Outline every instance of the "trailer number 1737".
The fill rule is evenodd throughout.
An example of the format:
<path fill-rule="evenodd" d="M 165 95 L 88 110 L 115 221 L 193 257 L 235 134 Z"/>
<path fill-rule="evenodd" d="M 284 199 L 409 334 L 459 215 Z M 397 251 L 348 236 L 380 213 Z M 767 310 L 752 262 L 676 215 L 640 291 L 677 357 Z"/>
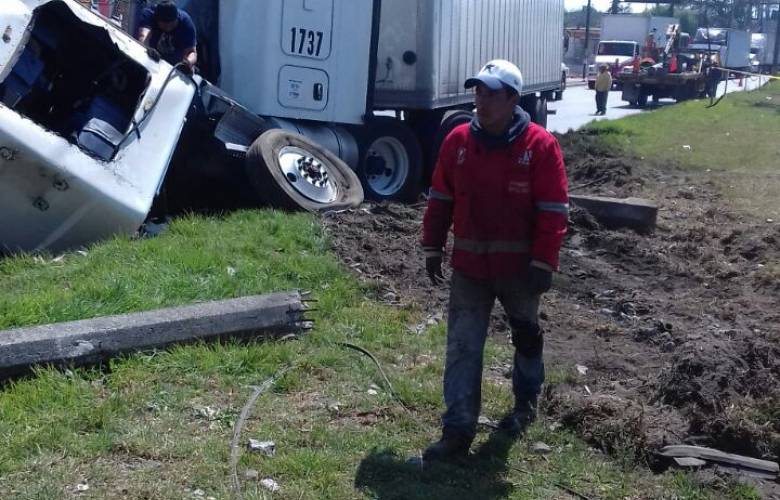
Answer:
<path fill-rule="evenodd" d="M 315 57 L 320 56 L 323 43 L 324 33 L 320 31 L 309 30 L 304 28 L 294 27 L 290 27 L 290 52 L 293 54 Z"/>

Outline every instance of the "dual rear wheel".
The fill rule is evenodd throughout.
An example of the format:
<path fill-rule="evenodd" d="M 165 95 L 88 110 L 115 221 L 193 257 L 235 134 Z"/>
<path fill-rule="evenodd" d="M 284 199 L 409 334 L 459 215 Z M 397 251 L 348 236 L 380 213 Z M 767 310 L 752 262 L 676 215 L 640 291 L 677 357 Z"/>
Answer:
<path fill-rule="evenodd" d="M 360 148 L 356 172 L 335 155 L 302 135 L 279 129 L 271 129 L 260 135 L 248 150 L 245 162 L 245 170 L 258 200 L 284 209 L 301 209 L 320 212 L 344 209 L 359 205 L 364 197 L 376 200 L 415 201 L 431 175 L 444 139 L 457 127 L 472 120 L 473 112 L 461 109 L 444 113 L 437 111 L 423 112 L 416 123 L 428 125 L 414 129 L 405 121 L 386 116 L 376 116 L 363 126 L 352 130 Z M 521 105 L 531 116 L 532 122 L 547 127 L 547 102 L 546 98 L 530 95 L 521 97 Z M 424 151 L 423 144 L 428 146 Z"/>

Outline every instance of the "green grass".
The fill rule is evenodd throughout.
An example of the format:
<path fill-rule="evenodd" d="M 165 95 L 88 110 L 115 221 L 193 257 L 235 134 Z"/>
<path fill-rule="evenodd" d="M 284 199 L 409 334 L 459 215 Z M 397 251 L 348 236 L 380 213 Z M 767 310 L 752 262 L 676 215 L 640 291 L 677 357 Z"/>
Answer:
<path fill-rule="evenodd" d="M 708 109 L 709 100 L 695 100 L 614 121 L 595 122 L 588 127 L 601 133 L 602 137 L 608 144 L 659 164 L 669 163 L 680 166 L 696 175 L 696 181 L 714 180 L 737 206 L 761 217 L 777 218 L 780 213 L 780 148 L 780 82 L 773 83 L 757 91 L 730 94 L 716 106 Z"/>
<path fill-rule="evenodd" d="M 424 472 L 406 462 L 437 436 L 440 411 L 444 329 L 440 324 L 417 336 L 409 327 L 422 319 L 419 311 L 385 307 L 365 299 L 366 290 L 339 266 L 313 216 L 249 210 L 220 219 L 191 217 L 176 221 L 167 233 L 153 240 L 116 239 L 61 258 L 21 256 L 0 261 L 0 326 L 4 328 L 84 318 L 243 295 L 298 288 L 312 290 L 319 300 L 316 330 L 297 342 L 197 344 L 123 357 L 99 369 L 43 370 L 4 386 L 0 395 L 0 499 L 103 498 L 159 499 L 202 498 L 230 498 L 229 443 L 237 416 L 255 386 L 286 365 L 294 368 L 260 399 L 242 435 L 278 443 L 274 459 L 242 453 L 239 469 L 241 478 L 249 468 L 278 481 L 283 490 L 272 496 L 255 481 L 242 479 L 244 498 L 337 499 L 360 498 L 569 498 L 560 485 L 574 488 L 594 498 L 751 498 L 742 485 L 711 491 L 686 476 L 652 476 L 642 468 L 617 465 L 564 430 L 551 430 L 545 421 L 534 425 L 525 440 L 511 444 L 484 432 L 477 440 L 477 455 L 466 465 L 440 466 Z M 382 379 L 368 359 L 336 345 L 336 341 L 351 341 L 374 351 L 413 413 L 407 413 L 385 390 Z M 496 419 L 510 406 L 508 381 L 491 379 L 484 386 L 485 414 Z M 512 355 L 504 339 L 492 339 L 486 353 L 485 366 L 505 365 Z M 544 441 L 554 449 L 544 458 L 529 451 L 529 442 Z M 572 375 L 560 367 L 550 366 L 551 380 L 565 380 Z M 367 392 L 373 383 L 381 388 L 375 396 Z M 89 490 L 77 492 L 78 484 L 88 484 Z"/>

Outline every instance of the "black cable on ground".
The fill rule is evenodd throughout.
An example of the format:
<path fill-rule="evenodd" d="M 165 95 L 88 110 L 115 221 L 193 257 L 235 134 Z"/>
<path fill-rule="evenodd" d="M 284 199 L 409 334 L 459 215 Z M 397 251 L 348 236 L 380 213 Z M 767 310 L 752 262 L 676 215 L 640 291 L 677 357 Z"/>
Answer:
<path fill-rule="evenodd" d="M 361 347 L 351 343 L 345 342 L 339 342 L 336 344 L 354 350 L 363 354 L 369 358 L 375 364 L 383 378 L 389 392 L 399 403 L 406 411 L 412 414 L 412 412 L 397 393 L 393 387 L 392 384 L 384 371 L 381 365 L 374 355 L 369 351 Z"/>

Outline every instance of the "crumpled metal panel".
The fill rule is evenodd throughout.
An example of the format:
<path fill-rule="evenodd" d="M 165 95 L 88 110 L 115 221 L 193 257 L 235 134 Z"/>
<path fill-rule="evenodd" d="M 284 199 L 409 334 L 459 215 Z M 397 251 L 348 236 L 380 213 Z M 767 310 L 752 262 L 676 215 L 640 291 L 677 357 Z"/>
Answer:
<path fill-rule="evenodd" d="M 108 162 L 95 159 L 80 148 L 0 103 L 0 252 L 60 250 L 81 246 L 118 234 L 132 234 L 142 224 L 159 189 L 181 133 L 196 87 L 192 80 L 177 73 L 168 84 L 157 105 L 140 128 L 140 138 L 135 134 L 129 137 L 114 159 Z M 144 66 L 152 78 L 134 117 L 138 122 L 159 94 L 172 68 L 165 62 L 154 62 L 147 55 L 143 46 L 121 31 L 72 0 L 1 0 L 0 5 L 0 31 L 10 25 L 13 33 L 11 42 L 0 44 L 0 77 L 6 77 L 24 40 L 16 34 L 25 31 L 35 8 L 51 1 L 64 2 L 81 21 L 106 29 L 112 42 L 127 56 Z M 9 45 L 14 49 L 11 55 L 6 49 Z"/>

